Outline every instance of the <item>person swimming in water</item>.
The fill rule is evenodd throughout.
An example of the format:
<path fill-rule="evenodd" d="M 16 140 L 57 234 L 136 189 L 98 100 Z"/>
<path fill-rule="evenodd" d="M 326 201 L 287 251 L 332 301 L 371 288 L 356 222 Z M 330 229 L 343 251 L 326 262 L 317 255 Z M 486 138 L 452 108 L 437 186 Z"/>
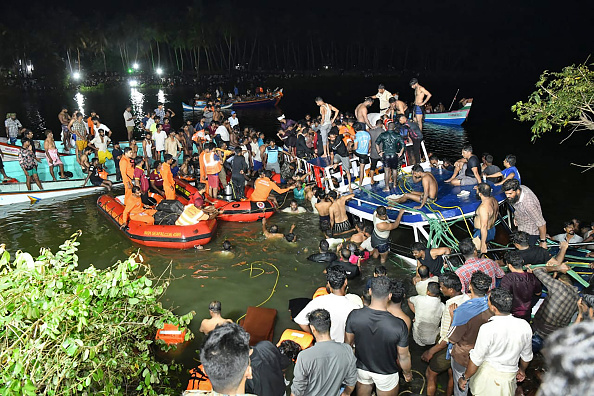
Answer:
<path fill-rule="evenodd" d="M 285 238 L 287 242 L 293 243 L 297 241 L 297 236 L 294 234 L 295 224 L 292 224 L 288 234 L 284 234 L 280 233 L 277 225 L 272 225 L 268 230 L 266 227 L 267 220 L 264 217 L 262 220 L 262 231 L 265 239 L 280 239 Z"/>
<path fill-rule="evenodd" d="M 298 206 L 298 205 L 297 201 L 293 200 L 292 200 L 289 207 L 286 208 L 282 210 L 282 212 L 287 213 L 294 214 L 298 214 L 307 213 L 307 211 L 305 208 Z"/>

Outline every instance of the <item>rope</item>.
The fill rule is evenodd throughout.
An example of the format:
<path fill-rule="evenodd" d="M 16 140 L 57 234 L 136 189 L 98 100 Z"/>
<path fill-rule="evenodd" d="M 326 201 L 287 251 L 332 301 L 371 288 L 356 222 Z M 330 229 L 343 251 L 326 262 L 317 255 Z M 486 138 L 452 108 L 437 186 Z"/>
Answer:
<path fill-rule="evenodd" d="M 250 271 L 249 278 L 254 279 L 260 276 L 266 272 L 261 266 L 264 264 L 273 267 L 276 272 L 276 277 L 274 285 L 268 297 L 264 301 L 254 307 L 259 307 L 263 305 L 269 301 L 272 297 L 276 290 L 276 289 L 280 275 L 280 271 L 278 269 L 275 265 L 269 262 L 263 261 L 256 261 L 250 264 L 249 268 L 242 269 L 242 272 L 246 271 Z M 245 318 L 247 313 L 237 319 L 236 323 L 239 323 L 241 319 Z M 260 272 L 255 275 L 253 274 L 254 270 L 259 270 Z M 254 265 L 260 265 L 260 266 L 254 267 Z"/>
<path fill-rule="evenodd" d="M 423 394 L 423 392 L 425 389 L 426 383 L 426 379 L 422 373 L 414 369 L 410 372 L 418 374 L 422 379 L 423 380 L 423 384 L 418 394 Z M 404 390 L 398 394 L 399 396 L 403 394 L 408 393 L 412 394 L 414 392 L 411 390 Z"/>

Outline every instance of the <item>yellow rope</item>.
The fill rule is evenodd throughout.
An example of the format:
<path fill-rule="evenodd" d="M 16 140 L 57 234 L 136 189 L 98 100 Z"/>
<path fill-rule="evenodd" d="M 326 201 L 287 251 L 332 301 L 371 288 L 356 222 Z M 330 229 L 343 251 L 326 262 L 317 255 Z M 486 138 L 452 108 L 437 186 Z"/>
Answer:
<path fill-rule="evenodd" d="M 263 305 L 269 301 L 272 297 L 276 290 L 276 289 L 280 275 L 280 271 L 278 269 L 274 264 L 264 261 L 256 261 L 251 263 L 249 268 L 243 268 L 242 272 L 246 271 L 250 272 L 249 276 L 250 280 L 258 277 L 265 273 L 265 270 L 260 266 L 253 267 L 256 265 L 260 265 L 265 264 L 273 267 L 276 272 L 276 277 L 274 285 L 268 297 L 262 302 L 255 307 L 259 307 Z M 247 315 L 245 314 L 236 320 L 236 324 Z M 260 270 L 259 274 L 253 275 L 253 270 Z"/>

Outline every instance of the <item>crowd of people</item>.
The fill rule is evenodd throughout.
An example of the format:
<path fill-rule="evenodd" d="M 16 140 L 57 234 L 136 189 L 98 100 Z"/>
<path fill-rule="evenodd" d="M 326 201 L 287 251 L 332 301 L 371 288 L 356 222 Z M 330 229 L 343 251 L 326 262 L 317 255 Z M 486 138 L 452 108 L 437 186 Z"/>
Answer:
<path fill-rule="evenodd" d="M 373 173 L 380 159 L 384 166 L 386 190 L 398 184 L 398 171 L 406 155 L 410 160 L 414 180 L 422 184 L 422 191 L 409 193 L 397 198 L 397 203 L 413 200 L 422 207 L 437 200 L 437 183 L 434 177 L 420 166 L 423 113 L 431 94 L 414 79 L 409 83 L 416 93 L 411 109 L 383 86 L 357 106 L 352 117 L 317 96 L 315 100 L 321 115 L 296 121 L 281 116 L 277 138 L 266 139 L 262 132 L 242 125 L 235 111 L 227 117 L 215 103 L 208 104 L 198 124 L 187 122 L 177 130 L 170 124 L 176 113 L 161 104 L 141 117 L 126 107 L 122 117 L 130 142 L 126 148 L 111 139 L 112 132 L 94 112 L 87 117 L 77 111 L 71 117 L 65 107 L 59 114 L 64 149 L 73 146 L 77 160 L 93 185 L 112 186 L 102 173 L 105 161 L 115 161 L 118 180 L 122 180 L 125 188 L 124 225 L 130 220 L 154 224 L 156 197 L 175 199 L 175 176 L 196 179 L 197 193 L 190 197 L 191 222 L 217 216 L 211 201 L 231 183 L 233 200 L 245 199 L 245 185 L 254 187 L 249 200 L 256 202 L 271 200 L 278 209 L 277 197 L 292 191 L 294 199 L 284 211 L 290 214 L 305 213 L 304 204 L 317 214 L 322 237 L 318 251 L 307 259 L 324 264 L 325 290 L 290 312 L 297 327 L 315 338 L 315 345 L 302 351 L 288 340 L 277 347 L 266 341 L 250 348 L 247 332 L 221 316 L 221 304 L 214 300 L 209 306 L 210 317 L 199 328 L 206 336 L 200 359 L 216 394 L 285 395 L 285 368 L 294 363 L 291 395 L 398 395 L 401 377 L 408 383 L 414 377 L 410 347 L 413 343 L 427 365 L 422 371 L 427 381 L 427 395 L 436 395 L 438 374 L 448 373 L 447 395 L 514 395 L 536 353 L 545 351 L 551 371 L 544 377 L 542 393 L 553 395 L 558 388 L 575 395 L 590 371 L 569 372 L 569 368 L 583 363 L 591 371 L 592 362 L 580 363 L 574 351 L 562 351 L 557 347 L 572 342 L 591 346 L 594 295 L 585 290 L 580 296 L 569 278 L 565 255 L 570 243 L 591 242 L 594 238 L 594 226 L 575 219 L 564 224 L 563 232 L 551 238 L 559 242 L 559 252 L 554 256 L 547 250 L 548 228 L 535 193 L 522 183 L 514 154 L 506 155 L 502 169 L 493 164 L 493 156 L 485 152 L 480 160 L 469 144 L 463 147 L 459 161 L 448 161 L 429 155 L 430 166 L 452 170 L 451 185 L 475 186 L 481 202 L 476 211 L 474 237 L 461 240 L 457 248 L 464 262 L 456 271 L 445 271 L 444 257 L 452 254 L 452 247 L 429 248 L 419 243 L 412 244 L 411 253 L 418 263 L 410 289 L 403 279 L 390 278 L 384 265 L 390 251 L 390 232 L 400 226 L 404 210 L 391 222 L 383 205 L 376 208 L 371 224 L 351 223 L 344 206 L 355 194 L 340 194 L 333 190 L 327 192 L 306 180 L 310 175 L 299 160 L 319 156 L 344 169 L 351 189 L 351 157 L 358 157 L 361 176 L 369 163 Z M 500 185 L 514 211 L 517 231 L 511 238 L 515 248 L 498 261 L 483 256 L 494 237 L 498 206 L 488 182 Z M 32 137 L 11 114 L 6 125 L 10 137 L 24 136 L 19 158 L 30 189 L 32 180 L 42 189 L 36 170 L 37 164 Z M 361 266 L 370 259 L 380 259 L 361 296 L 347 293 L 348 282 L 362 275 Z M 286 233 L 263 219 L 262 237 L 294 244 L 298 239 L 294 223 Z M 61 179 L 66 177 L 51 131 L 47 131 L 44 146 L 53 179 L 56 165 Z M 381 115 L 372 123 L 367 110 L 374 100 L 379 98 Z M 567 366 L 550 359 L 569 353 L 574 366 Z M 133 132 L 139 128 L 143 137 L 138 143 Z M 544 285 L 547 297 L 539 298 Z"/>

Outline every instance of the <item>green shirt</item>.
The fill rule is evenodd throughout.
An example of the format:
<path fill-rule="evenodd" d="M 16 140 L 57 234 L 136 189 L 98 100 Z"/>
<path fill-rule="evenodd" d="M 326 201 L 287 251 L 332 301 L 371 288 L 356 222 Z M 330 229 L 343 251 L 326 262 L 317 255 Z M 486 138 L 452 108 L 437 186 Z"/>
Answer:
<path fill-rule="evenodd" d="M 378 146 L 382 146 L 384 156 L 394 156 L 398 154 L 404 147 L 404 143 L 401 136 L 392 130 L 389 130 L 384 132 L 379 135 L 375 142 Z"/>

